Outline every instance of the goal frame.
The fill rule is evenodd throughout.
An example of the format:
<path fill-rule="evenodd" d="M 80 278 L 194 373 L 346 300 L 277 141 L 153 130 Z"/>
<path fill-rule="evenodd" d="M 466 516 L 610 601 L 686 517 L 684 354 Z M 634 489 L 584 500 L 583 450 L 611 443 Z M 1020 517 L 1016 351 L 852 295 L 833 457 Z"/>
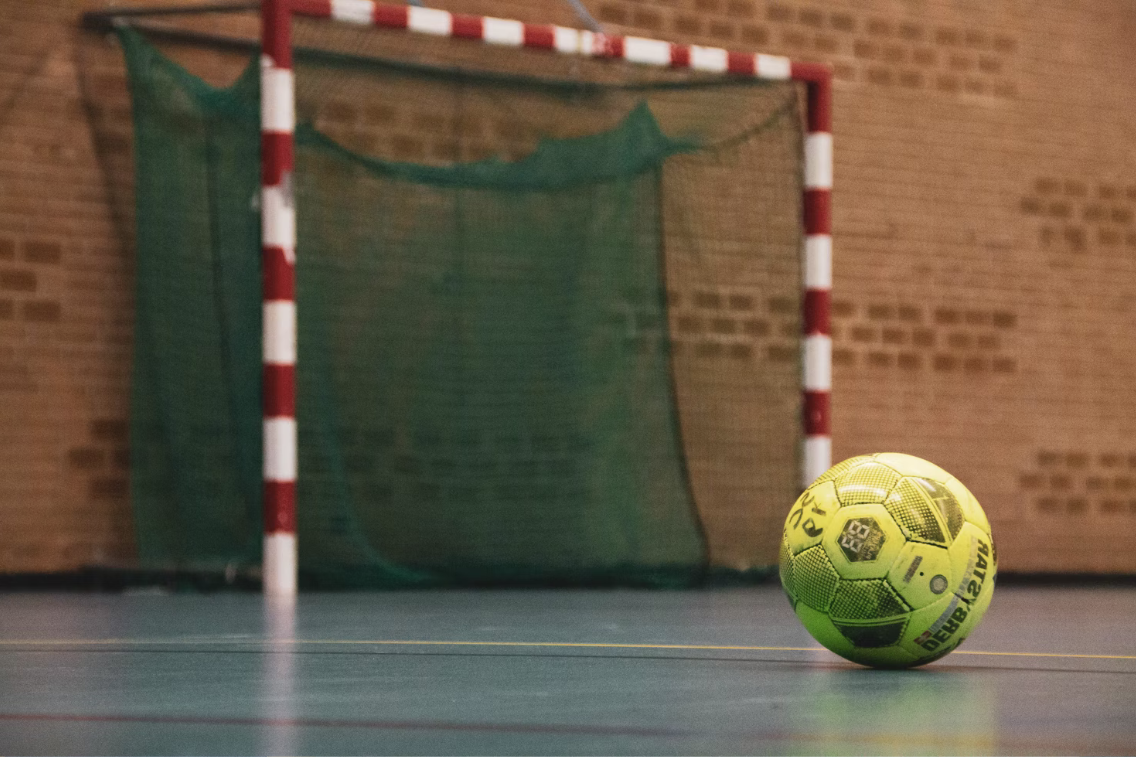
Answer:
<path fill-rule="evenodd" d="M 830 392 L 831 372 L 830 308 L 832 279 L 831 195 L 833 174 L 832 75 L 828 64 L 794 61 L 786 57 L 597 32 L 496 18 L 461 14 L 409 5 L 393 5 L 363 0 L 261 0 L 261 209 L 263 276 L 263 423 L 264 519 L 263 588 L 265 595 L 288 598 L 296 595 L 298 582 L 298 548 L 296 534 L 296 486 L 298 470 L 296 403 L 297 322 L 295 293 L 296 211 L 293 191 L 295 106 L 290 18 L 294 15 L 510 47 L 660 67 L 683 68 L 729 76 L 800 82 L 806 87 L 806 136 L 804 141 L 802 216 L 803 353 L 801 382 L 804 437 L 801 458 L 801 486 L 806 486 L 831 466 Z"/>

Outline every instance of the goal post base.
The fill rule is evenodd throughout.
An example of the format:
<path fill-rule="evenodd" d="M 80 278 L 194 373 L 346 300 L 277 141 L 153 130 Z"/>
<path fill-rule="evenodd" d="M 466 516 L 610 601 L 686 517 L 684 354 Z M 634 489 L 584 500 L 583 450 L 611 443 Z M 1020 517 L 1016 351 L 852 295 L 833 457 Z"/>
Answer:
<path fill-rule="evenodd" d="M 297 542 L 295 533 L 271 533 L 265 535 L 263 558 L 263 590 L 266 595 L 278 597 L 287 597 L 296 595 L 298 566 L 297 553 Z"/>

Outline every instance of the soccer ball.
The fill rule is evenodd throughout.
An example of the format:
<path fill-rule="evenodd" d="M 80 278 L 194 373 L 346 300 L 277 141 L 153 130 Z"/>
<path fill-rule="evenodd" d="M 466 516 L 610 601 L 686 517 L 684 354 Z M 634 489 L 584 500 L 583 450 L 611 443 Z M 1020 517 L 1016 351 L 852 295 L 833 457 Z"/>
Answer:
<path fill-rule="evenodd" d="M 793 609 L 813 637 L 830 650 L 853 662 L 875 667 L 904 668 L 933 662 L 953 650 L 973 631 L 990 604 L 995 582 L 996 554 L 988 520 L 976 499 L 964 485 L 938 466 L 913 456 L 891 452 L 855 457 L 835 465 L 812 483 L 795 503 L 786 520 L 780 551 L 780 577 Z"/>

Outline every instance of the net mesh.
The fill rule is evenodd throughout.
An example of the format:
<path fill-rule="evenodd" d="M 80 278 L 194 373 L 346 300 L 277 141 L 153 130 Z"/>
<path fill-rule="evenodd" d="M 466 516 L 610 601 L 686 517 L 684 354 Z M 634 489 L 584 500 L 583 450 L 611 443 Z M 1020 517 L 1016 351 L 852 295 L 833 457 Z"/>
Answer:
<path fill-rule="evenodd" d="M 638 69 L 368 30 L 299 23 L 296 30 L 299 367 L 297 383 L 300 436 L 298 523 L 302 581 L 321 586 L 481 583 L 688 583 L 717 572 L 741 574 L 774 565 L 783 511 L 796 495 L 799 401 L 800 116 L 796 88 Z M 140 555 L 146 565 L 206 568 L 259 563 L 261 487 L 258 75 L 252 62 L 231 87 L 212 87 L 128 28 L 121 31 L 133 97 L 138 251 L 132 490 Z"/>

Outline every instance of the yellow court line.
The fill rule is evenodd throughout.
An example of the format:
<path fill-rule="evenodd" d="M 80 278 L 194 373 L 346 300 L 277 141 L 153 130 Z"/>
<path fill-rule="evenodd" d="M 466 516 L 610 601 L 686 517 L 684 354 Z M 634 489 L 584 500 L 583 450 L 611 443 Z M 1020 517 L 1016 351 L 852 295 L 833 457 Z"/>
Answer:
<path fill-rule="evenodd" d="M 1092 654 L 1058 653 L 1014 652 L 1002 652 L 971 650 L 956 650 L 951 654 L 999 656 L 1014 656 L 1037 657 L 1064 658 L 1099 659 L 1136 660 L 1136 655 L 1102 655 Z"/>
<path fill-rule="evenodd" d="M 217 645 L 268 644 L 427 646 L 545 647 L 659 649 L 692 650 L 777 651 L 825 651 L 820 647 L 744 646 L 637 644 L 554 642 L 464 641 L 434 640 L 275 639 L 206 639 L 200 640 L 168 639 L 0 639 L 0 646 L 50 646 L 149 645 Z"/>
<path fill-rule="evenodd" d="M 711 651 L 780 651 L 811 652 L 826 651 L 820 647 L 721 645 L 548 642 L 423 640 L 280 639 L 215 639 L 193 640 L 115 639 L 0 639 L 0 646 L 31 646 L 158 645 L 232 645 L 275 644 L 402 646 L 451 646 L 638 649 L 692 650 Z M 1136 655 L 1110 655 L 1066 653 L 1020 652 L 1005 652 L 970 650 L 957 650 L 951 654 L 961 655 L 1083 659 L 1136 660 Z"/>
<path fill-rule="evenodd" d="M 437 641 L 415 640 L 312 640 L 296 639 L 295 644 L 385 645 L 472 646 L 523 647 L 645 649 L 744 651 L 825 651 L 820 647 L 752 646 L 698 645 L 670 644 L 591 643 L 579 642 L 516 642 L 494 641 Z"/>
<path fill-rule="evenodd" d="M 49 646 L 68 645 L 96 645 L 119 644 L 137 644 L 160 643 L 152 640 L 130 639 L 0 639 L 0 645 L 8 646 L 25 645 L 45 645 Z M 176 644 L 185 642 L 172 642 Z"/>
<path fill-rule="evenodd" d="M 728 651 L 827 651 L 820 647 L 712 645 L 650 644 L 543 642 L 440 641 L 380 640 L 298 640 L 293 641 L 300 644 L 395 645 L 471 646 L 549 647 L 656 649 Z M 1136 655 L 1108 655 L 1018 652 L 995 652 L 972 650 L 956 650 L 955 654 L 1006 656 L 1107 659 L 1136 660 Z"/>

